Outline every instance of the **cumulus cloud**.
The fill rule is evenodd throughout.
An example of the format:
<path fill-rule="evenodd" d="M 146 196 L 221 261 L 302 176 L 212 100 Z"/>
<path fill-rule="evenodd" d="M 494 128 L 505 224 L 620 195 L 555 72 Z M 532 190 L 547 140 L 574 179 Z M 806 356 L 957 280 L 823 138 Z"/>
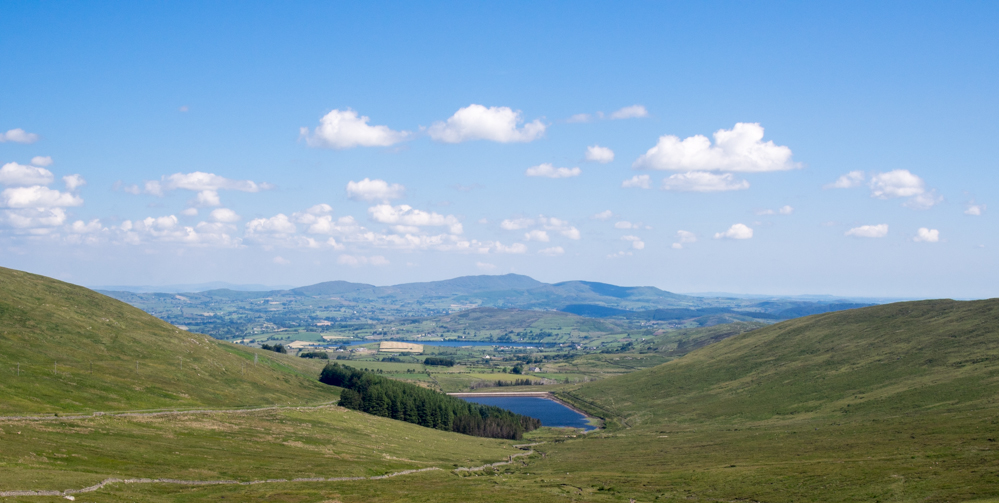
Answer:
<path fill-rule="evenodd" d="M 794 208 L 788 205 L 785 205 L 777 210 L 769 209 L 761 210 L 756 212 L 757 215 L 777 215 L 775 214 L 784 215 L 788 215 L 793 214 Z"/>
<path fill-rule="evenodd" d="M 32 165 L 43 167 L 47 167 L 49 166 L 54 162 L 50 156 L 35 156 L 30 161 Z"/>
<path fill-rule="evenodd" d="M 246 223 L 246 235 L 263 234 L 294 234 L 298 228 L 289 220 L 288 216 L 281 213 L 269 218 L 257 218 Z"/>
<path fill-rule="evenodd" d="M 788 170 L 800 167 L 797 163 L 791 162 L 792 152 L 788 147 L 775 145 L 772 141 L 763 142 L 764 128 L 757 123 L 737 123 L 732 130 L 721 129 L 714 133 L 715 144 L 701 134 L 681 140 L 678 136 L 666 135 L 660 137 L 658 143 L 635 161 L 632 167 L 658 170 L 693 171 L 766 172 Z"/>
<path fill-rule="evenodd" d="M 68 191 L 74 191 L 78 188 L 86 184 L 86 182 L 81 175 L 77 174 L 73 174 L 71 175 L 67 175 L 62 177 L 64 183 Z"/>
<path fill-rule="evenodd" d="M 987 206 L 983 204 L 975 204 L 973 202 L 969 204 L 963 214 L 974 216 L 981 216 L 984 212 Z"/>
<path fill-rule="evenodd" d="M 452 215 L 445 216 L 437 213 L 419 210 L 406 205 L 393 206 L 388 204 L 381 204 L 369 208 L 368 212 L 372 219 L 380 223 L 420 227 L 425 226 L 448 226 L 451 234 L 461 234 L 463 230 L 462 225 L 456 217 Z"/>
<path fill-rule="evenodd" d="M 535 225 L 535 220 L 528 218 L 517 218 L 515 219 L 505 219 L 501 222 L 500 226 L 505 230 L 519 230 Z"/>
<path fill-rule="evenodd" d="M 539 216 L 538 223 L 546 230 L 557 232 L 564 237 L 574 240 L 578 240 L 581 239 L 581 235 L 578 229 L 570 225 L 567 221 L 552 217 Z"/>
<path fill-rule="evenodd" d="M 633 253 L 629 251 L 620 251 L 613 254 L 608 254 L 607 258 L 615 259 L 616 258 L 620 258 L 633 255 Z"/>
<path fill-rule="evenodd" d="M 647 189 L 651 188 L 651 180 L 649 175 L 643 175 L 636 175 L 629 179 L 625 180 L 621 183 L 622 188 L 636 188 Z"/>
<path fill-rule="evenodd" d="M 846 236 L 850 236 L 866 238 L 881 238 L 887 235 L 888 231 L 888 224 L 879 224 L 877 225 L 865 225 L 848 230 L 845 234 Z"/>
<path fill-rule="evenodd" d="M 49 185 L 54 179 L 52 172 L 42 167 L 22 165 L 14 162 L 10 162 L 3 165 L 0 169 L 0 184 L 12 186 Z"/>
<path fill-rule="evenodd" d="M 649 113 L 643 105 L 633 105 L 624 107 L 610 114 L 609 118 L 615 120 L 621 119 L 640 118 L 648 117 Z"/>
<path fill-rule="evenodd" d="M 826 185 L 823 187 L 829 189 L 832 188 L 839 188 L 841 189 L 858 187 L 863 183 L 866 177 L 864 171 L 852 171 L 839 177 L 835 182 Z"/>
<path fill-rule="evenodd" d="M 626 221 L 619 221 L 614 224 L 614 228 L 621 229 L 626 229 L 639 228 L 642 224 L 634 224 L 630 222 Z"/>
<path fill-rule="evenodd" d="M 556 168 L 550 163 L 544 163 L 539 165 L 528 168 L 525 172 L 526 176 L 533 177 L 562 178 L 567 178 L 577 176 L 581 174 L 581 169 L 577 167 L 570 168 L 562 167 Z"/>
<path fill-rule="evenodd" d="M 744 190 L 749 188 L 749 182 L 745 180 L 735 180 L 731 173 L 720 174 L 716 174 L 700 171 L 690 171 L 692 172 L 674 174 L 663 180 L 662 186 L 663 190 L 698 192 L 714 192 L 740 190 Z"/>
<path fill-rule="evenodd" d="M 398 199 L 403 197 L 405 193 L 405 187 L 400 184 L 390 184 L 384 180 L 378 179 L 373 180 L 366 178 L 358 182 L 349 181 L 346 188 L 349 199 L 361 200 L 369 202 L 378 201 L 386 202 L 390 200 Z"/>
<path fill-rule="evenodd" d="M 613 161 L 615 154 L 610 148 L 595 145 L 587 147 L 585 155 L 586 160 L 589 161 L 605 164 Z"/>
<path fill-rule="evenodd" d="M 565 122 L 572 123 L 585 123 L 593 121 L 593 116 L 589 114 L 585 113 L 579 113 L 581 114 L 576 114 L 568 118 Z"/>
<path fill-rule="evenodd" d="M 604 221 L 610 219 L 614 215 L 612 211 L 610 210 L 605 210 L 605 211 L 595 214 L 592 217 L 593 219 L 600 220 Z"/>
<path fill-rule="evenodd" d="M 925 183 L 921 178 L 907 170 L 900 169 L 883 173 L 879 173 L 872 176 L 869 183 L 871 191 L 871 196 L 881 199 L 904 198 L 909 198 L 903 205 L 915 209 L 928 209 L 942 200 L 934 191 L 926 189 Z"/>
<path fill-rule="evenodd" d="M 525 234 L 525 240 L 532 241 L 549 242 L 550 239 L 546 231 L 538 229 L 533 230 Z"/>
<path fill-rule="evenodd" d="M 631 235 L 621 236 L 621 240 L 632 242 L 631 243 L 633 249 L 641 250 L 645 248 L 645 243 L 637 236 Z"/>
<path fill-rule="evenodd" d="M 939 231 L 936 229 L 931 229 L 923 227 L 917 230 L 917 235 L 913 239 L 913 241 L 918 242 L 923 242 L 934 243 L 939 241 Z"/>
<path fill-rule="evenodd" d="M 272 188 L 271 184 L 254 182 L 250 180 L 237 180 L 231 179 L 211 173 L 199 172 L 175 173 L 157 180 L 146 181 L 141 189 L 136 185 L 125 186 L 124 191 L 133 194 L 145 193 L 157 196 L 163 196 L 165 192 L 179 189 L 196 192 L 196 198 L 189 203 L 201 207 L 212 207 L 221 205 L 219 190 L 229 190 L 253 193 Z"/>
<path fill-rule="evenodd" d="M 676 234 L 677 241 L 672 244 L 672 248 L 677 249 L 683 249 L 683 244 L 687 244 L 696 242 L 697 238 L 695 234 L 691 232 L 683 230 L 678 230 Z"/>
<path fill-rule="evenodd" d="M 488 140 L 502 143 L 521 142 L 529 142 L 542 137 L 547 127 L 539 119 L 518 127 L 523 121 L 521 112 L 505 107 L 486 107 L 475 103 L 458 110 L 454 115 L 443 122 L 436 122 L 426 130 L 433 140 L 448 143 L 456 143 L 475 140 Z"/>
<path fill-rule="evenodd" d="M 5 189 L 0 195 L 0 207 L 11 208 L 45 208 L 79 206 L 83 204 L 83 199 L 73 194 L 62 192 L 42 186 L 35 185 L 28 187 L 17 187 Z"/>
<path fill-rule="evenodd" d="M 540 255 L 552 257 L 563 255 L 565 253 L 564 249 L 560 246 L 554 246 L 556 247 L 551 247 L 540 250 L 537 253 Z"/>
<path fill-rule="evenodd" d="M 65 210 L 58 207 L 52 208 L 33 208 L 11 209 L 6 210 L 0 213 L 0 222 L 6 226 L 21 230 L 35 234 L 43 234 L 48 233 L 51 228 L 63 225 L 67 218 Z"/>
<path fill-rule="evenodd" d="M 506 246 L 501 243 L 497 241 L 497 242 L 492 243 L 491 249 L 497 253 L 514 254 L 521 254 L 526 253 L 527 249 L 526 245 L 522 243 L 515 243 L 511 245 Z"/>
<path fill-rule="evenodd" d="M 185 216 L 197 216 L 199 212 L 197 208 L 190 207 L 192 208 L 187 208 L 181 211 L 180 213 Z"/>
<path fill-rule="evenodd" d="M 714 239 L 720 239 L 724 238 L 729 239 L 749 239 L 753 237 L 753 229 L 741 223 L 738 223 L 731 226 L 727 231 L 714 234 Z"/>
<path fill-rule="evenodd" d="M 409 138 L 410 133 L 403 131 L 394 131 L 383 125 L 374 126 L 368 125 L 369 117 L 365 116 L 358 116 L 357 112 L 350 109 L 342 110 L 334 109 L 322 118 L 319 125 L 310 136 L 308 128 L 300 128 L 300 134 L 310 147 L 321 147 L 337 149 L 345 149 L 361 146 L 366 147 L 389 146 L 403 141 Z"/>
<path fill-rule="evenodd" d="M 240 245 L 241 241 L 230 234 L 236 229 L 228 224 L 219 223 L 201 222 L 194 226 L 181 226 L 175 214 L 159 217 L 148 217 L 142 220 L 123 221 L 114 229 L 123 243 L 136 245 L 150 241 L 182 244 L 196 246 L 206 246 L 235 247 Z"/>
<path fill-rule="evenodd" d="M 220 206 L 221 204 L 220 198 L 218 192 L 214 190 L 204 190 L 197 193 L 193 203 L 201 207 L 209 207 Z"/>
<path fill-rule="evenodd" d="M 213 221 L 217 222 L 228 223 L 232 223 L 240 220 L 240 216 L 234 211 L 230 209 L 224 208 L 219 208 L 214 210 L 210 213 L 210 217 Z"/>
<path fill-rule="evenodd" d="M 36 142 L 40 137 L 34 133 L 29 133 L 20 128 L 16 128 L 7 131 L 4 133 L 0 133 L 0 143 L 9 142 L 28 144 Z"/>

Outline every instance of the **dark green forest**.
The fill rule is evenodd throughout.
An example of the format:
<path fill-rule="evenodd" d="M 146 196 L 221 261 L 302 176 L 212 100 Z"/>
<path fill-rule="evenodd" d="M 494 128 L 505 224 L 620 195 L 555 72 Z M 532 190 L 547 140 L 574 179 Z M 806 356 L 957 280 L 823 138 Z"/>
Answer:
<path fill-rule="evenodd" d="M 387 417 L 445 431 L 452 431 L 474 436 L 520 440 L 525 432 L 533 431 L 541 426 L 540 420 L 511 412 L 497 407 L 475 404 L 415 385 L 389 379 L 370 372 L 355 369 L 330 362 L 323 368 L 319 380 L 323 383 L 344 388 L 339 402 L 340 406 L 378 416 Z"/>

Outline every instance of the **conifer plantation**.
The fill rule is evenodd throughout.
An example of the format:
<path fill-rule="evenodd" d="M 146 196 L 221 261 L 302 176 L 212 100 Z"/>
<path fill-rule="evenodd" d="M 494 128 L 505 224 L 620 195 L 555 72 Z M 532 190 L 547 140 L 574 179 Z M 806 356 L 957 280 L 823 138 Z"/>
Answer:
<path fill-rule="evenodd" d="M 373 373 L 355 369 L 331 362 L 321 371 L 320 382 L 344 388 L 339 402 L 341 406 L 375 415 L 409 422 L 430 428 L 490 438 L 521 439 L 524 433 L 535 430 L 541 426 L 540 420 L 511 412 L 497 407 L 475 404 L 415 385 L 392 380 Z"/>

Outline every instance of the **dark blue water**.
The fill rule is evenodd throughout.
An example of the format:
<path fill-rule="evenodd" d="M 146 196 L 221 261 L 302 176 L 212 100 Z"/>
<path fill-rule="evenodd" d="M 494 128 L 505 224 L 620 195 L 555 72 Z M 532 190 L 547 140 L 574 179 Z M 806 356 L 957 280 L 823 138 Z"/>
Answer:
<path fill-rule="evenodd" d="M 588 423 L 584 415 L 571 409 L 556 401 L 538 397 L 520 397 L 498 396 L 496 397 L 460 397 L 467 401 L 480 404 L 496 406 L 520 414 L 540 419 L 543 426 L 562 427 L 571 427 L 582 428 L 588 431 L 596 428 Z"/>
<path fill-rule="evenodd" d="M 432 346 L 450 347 L 473 346 L 491 346 L 514 347 L 545 347 L 545 344 L 535 343 L 511 343 L 499 342 L 477 341 L 452 341 L 394 341 L 397 342 L 404 342 Z M 347 343 L 346 346 L 351 346 L 363 344 L 367 344 L 378 341 L 367 340 L 365 341 L 356 341 Z M 337 345 L 337 341 L 331 341 L 330 345 Z"/>

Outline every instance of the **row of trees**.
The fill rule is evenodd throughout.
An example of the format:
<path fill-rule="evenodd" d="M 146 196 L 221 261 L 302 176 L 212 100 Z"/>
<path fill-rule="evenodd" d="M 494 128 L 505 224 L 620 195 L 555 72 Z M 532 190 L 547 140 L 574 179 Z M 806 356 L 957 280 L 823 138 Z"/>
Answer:
<path fill-rule="evenodd" d="M 424 365 L 439 366 L 446 366 L 450 367 L 455 365 L 455 359 L 451 358 L 439 357 L 427 357 L 424 361 Z"/>
<path fill-rule="evenodd" d="M 541 427 L 540 420 L 511 412 L 497 407 L 475 404 L 415 385 L 389 379 L 376 374 L 355 369 L 335 363 L 328 363 L 320 374 L 320 382 L 344 388 L 339 402 L 341 406 L 379 416 L 391 418 L 445 431 L 452 431 L 469 435 L 494 438 L 521 439 L 524 433 Z"/>

